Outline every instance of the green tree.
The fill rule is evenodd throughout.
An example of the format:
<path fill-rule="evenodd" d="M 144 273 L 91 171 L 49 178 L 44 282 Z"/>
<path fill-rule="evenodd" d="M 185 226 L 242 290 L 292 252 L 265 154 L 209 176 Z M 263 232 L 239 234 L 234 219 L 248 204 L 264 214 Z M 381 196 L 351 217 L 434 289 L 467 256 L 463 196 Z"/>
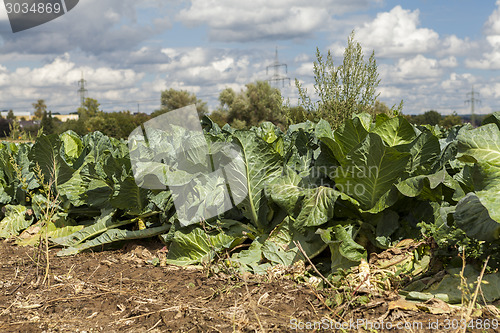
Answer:
<path fill-rule="evenodd" d="M 347 46 L 344 52 L 342 65 L 335 66 L 332 54 L 329 50 L 325 60 L 318 47 L 315 54 L 317 59 L 314 63 L 315 93 L 319 99 L 314 103 L 306 90 L 296 78 L 296 85 L 298 89 L 300 105 L 317 120 L 321 118 L 329 121 L 333 128 L 337 128 L 346 119 L 351 118 L 352 114 L 363 112 L 372 112 L 375 102 L 379 95 L 376 90 L 380 82 L 374 51 L 370 54 L 369 60 L 365 61 L 361 45 L 354 40 L 355 35 L 354 30 L 348 38 Z M 400 111 L 401 106 L 396 112 Z"/>
<path fill-rule="evenodd" d="M 85 129 L 85 125 L 83 121 L 79 119 L 77 120 L 71 120 L 71 119 L 64 122 L 63 122 L 57 126 L 57 133 L 60 134 L 68 130 L 71 130 L 75 132 L 79 135 L 82 136 L 88 133 L 89 132 Z"/>
<path fill-rule="evenodd" d="M 218 99 L 220 103 L 220 106 L 221 110 L 229 111 L 229 106 L 233 105 L 234 101 L 236 98 L 236 92 L 231 88 L 225 88 L 219 95 Z"/>
<path fill-rule="evenodd" d="M 398 114 L 401 114 L 401 111 L 403 106 L 402 101 L 398 107 L 393 106 L 391 109 L 388 105 L 383 102 L 376 100 L 372 108 L 369 112 L 373 115 L 382 114 L 382 113 L 391 116 Z"/>
<path fill-rule="evenodd" d="M 425 125 L 425 124 L 433 126 L 441 123 L 442 118 L 441 114 L 434 110 L 431 110 L 427 111 L 423 114 L 412 117 L 411 123 L 412 122 L 418 125 Z"/>
<path fill-rule="evenodd" d="M 462 119 L 456 112 L 455 110 L 451 115 L 448 115 L 444 117 L 441 121 L 440 125 L 446 128 L 450 128 L 456 125 L 461 125 L 463 124 Z"/>
<path fill-rule="evenodd" d="M 51 112 L 50 110 L 47 114 L 47 111 L 44 111 L 43 115 L 41 120 L 40 127 L 43 128 L 43 133 L 46 134 L 50 134 L 54 133 L 55 127 Z"/>
<path fill-rule="evenodd" d="M 16 118 L 13 112 L 13 110 L 9 110 L 6 118 L 9 120 L 14 121 L 16 120 Z"/>
<path fill-rule="evenodd" d="M 99 108 L 100 106 L 99 102 L 95 99 L 90 98 L 86 98 L 82 106 L 78 108 L 78 112 L 79 118 L 85 121 L 90 118 L 94 117 L 100 112 Z"/>
<path fill-rule="evenodd" d="M 200 116 L 206 115 L 208 112 L 208 108 L 206 103 L 196 97 L 196 94 L 183 90 L 168 89 L 162 92 L 161 95 L 161 109 L 154 111 L 151 115 L 151 117 L 155 117 L 164 113 L 170 111 L 187 106 L 192 104 L 196 104 L 197 111 Z"/>
<path fill-rule="evenodd" d="M 8 137 L 10 134 L 10 121 L 2 117 L 0 117 L 0 137 Z"/>
<path fill-rule="evenodd" d="M 149 119 L 148 115 L 143 114 L 139 114 L 135 115 L 128 111 L 123 111 L 119 112 L 105 113 L 105 118 L 116 124 L 116 129 L 112 136 L 118 138 L 128 138 L 129 134 L 138 126 Z"/>
<path fill-rule="evenodd" d="M 149 120 L 149 116 L 143 113 L 140 113 L 135 115 L 128 111 L 123 111 L 119 112 L 105 113 L 102 114 L 108 123 L 113 125 L 112 127 L 106 126 L 101 132 L 113 137 L 126 139 L 132 131 L 146 121 Z"/>
<path fill-rule="evenodd" d="M 117 138 L 127 139 L 130 133 L 139 126 L 151 118 L 145 113 L 133 114 L 129 111 L 111 112 L 110 113 L 99 111 L 93 116 L 83 121 L 80 119 L 76 121 L 69 120 L 59 125 L 57 129 L 59 134 L 67 130 L 73 130 L 81 136 L 90 132 L 99 131 L 109 136 Z"/>
<path fill-rule="evenodd" d="M 233 119 L 230 120 L 229 114 L 233 105 L 237 95 L 235 91 L 231 88 L 225 88 L 219 95 L 218 99 L 220 104 L 218 108 L 210 114 L 210 118 L 221 127 L 228 123 L 232 122 Z M 245 127 L 247 123 L 240 122 L 239 126 Z"/>
<path fill-rule="evenodd" d="M 307 112 L 303 107 L 299 105 L 300 106 L 285 106 L 286 116 L 286 117 L 288 121 L 288 125 L 293 124 L 301 123 L 307 121 L 307 120 L 314 121 L 314 117 L 313 114 Z"/>
<path fill-rule="evenodd" d="M 440 113 L 434 110 L 429 110 L 431 111 L 428 111 L 423 114 L 424 123 L 434 126 L 434 125 L 438 125 L 441 121 L 442 117 Z"/>
<path fill-rule="evenodd" d="M 108 136 L 117 137 L 119 133 L 119 126 L 116 120 L 108 116 L 105 112 L 100 112 L 95 116 L 88 119 L 85 123 L 86 130 L 89 132 L 99 131 Z"/>
<path fill-rule="evenodd" d="M 221 127 L 228 123 L 227 112 L 228 111 L 217 110 L 213 110 L 209 116 L 212 121 L 216 123 Z"/>
<path fill-rule="evenodd" d="M 244 128 L 258 125 L 264 121 L 269 121 L 283 128 L 286 126 L 286 119 L 284 110 L 283 101 L 280 90 L 272 87 L 265 81 L 258 81 L 255 83 L 250 83 L 246 85 L 246 89 L 237 94 L 232 88 L 227 88 L 222 91 L 219 96 L 220 107 L 217 111 L 212 113 L 212 117 L 216 120 L 223 119 L 228 123 L 236 128 Z"/>
<path fill-rule="evenodd" d="M 47 105 L 46 105 L 44 100 L 43 99 L 39 99 L 36 103 L 32 103 L 32 105 L 34 109 L 34 119 L 37 120 L 41 120 L 43 116 L 47 109 Z"/>

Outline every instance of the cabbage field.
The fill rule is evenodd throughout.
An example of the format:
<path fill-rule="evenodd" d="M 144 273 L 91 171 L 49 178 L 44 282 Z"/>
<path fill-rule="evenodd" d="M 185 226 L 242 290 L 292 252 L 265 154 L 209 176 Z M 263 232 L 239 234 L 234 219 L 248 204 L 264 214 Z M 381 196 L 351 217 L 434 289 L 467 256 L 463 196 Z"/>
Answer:
<path fill-rule="evenodd" d="M 191 144 L 192 137 L 181 127 L 168 132 L 159 130 L 149 137 L 150 143 L 175 142 L 164 146 L 165 163 L 147 164 L 150 156 L 142 156 L 145 171 L 158 182 L 165 185 L 164 189 L 144 188 L 134 177 L 130 157 L 134 146 L 96 132 L 81 137 L 71 131 L 58 135 L 39 136 L 34 143 L 0 143 L 0 238 L 14 239 L 18 245 L 35 245 L 44 240 L 57 247 L 59 256 L 74 255 L 84 251 L 112 248 L 131 240 L 158 237 L 168 248 L 166 265 L 201 265 L 241 275 L 292 275 L 296 279 L 326 288 L 337 287 L 342 279 L 358 279 L 359 287 L 381 290 L 397 288 L 409 299 L 425 300 L 435 296 L 449 303 L 461 303 L 464 290 L 449 291 L 458 271 L 474 280 L 488 257 L 483 278 L 490 282 L 482 288 L 487 301 L 500 299 L 500 276 L 496 272 L 500 258 L 498 250 L 500 232 L 500 113 L 494 113 L 478 129 L 467 125 L 446 130 L 438 127 L 412 125 L 402 116 L 378 115 L 374 121 L 369 114 L 358 114 L 334 131 L 326 121 L 292 124 L 285 133 L 269 122 L 248 130 L 236 130 L 226 125 L 222 129 L 206 117 L 201 120 L 215 168 L 221 163 L 219 143 L 229 143 L 239 146 L 244 169 L 225 167 L 226 178 L 245 179 L 248 195 L 232 208 L 212 218 L 204 219 L 206 211 L 213 211 L 226 204 L 223 192 L 228 188 L 223 178 L 206 178 L 202 170 L 207 158 L 200 154 L 187 154 L 188 167 L 172 159 L 171 153 Z M 183 213 L 191 222 L 180 223 L 174 203 L 179 195 L 189 196 L 191 205 Z M 438 266 L 449 274 L 440 281 L 432 281 L 433 285 L 415 281 L 433 272 Z M 173 189 L 191 183 L 193 190 L 187 193 Z M 396 252 L 398 260 L 381 255 Z M 238 191 L 237 184 L 230 191 Z"/>

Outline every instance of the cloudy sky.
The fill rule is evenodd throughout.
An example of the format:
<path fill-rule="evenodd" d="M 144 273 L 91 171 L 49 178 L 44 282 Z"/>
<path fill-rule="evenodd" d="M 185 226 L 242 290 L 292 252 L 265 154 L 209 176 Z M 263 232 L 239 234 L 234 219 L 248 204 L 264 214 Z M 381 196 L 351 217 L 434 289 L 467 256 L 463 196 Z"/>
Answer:
<path fill-rule="evenodd" d="M 381 81 L 379 98 L 390 106 L 404 99 L 404 114 L 418 114 L 434 108 L 445 115 L 457 110 L 458 114 L 470 113 L 470 107 L 464 103 L 473 87 L 482 103 L 476 106 L 476 112 L 483 113 L 500 110 L 500 1 L 436 0 L 393 1 L 389 0 L 257 0 L 249 1 L 215 0 L 80 0 L 79 4 L 65 15 L 43 25 L 22 32 L 12 33 L 4 6 L 0 6 L 0 110 L 30 111 L 32 102 L 44 98 L 50 110 L 63 113 L 75 111 L 79 104 L 78 82 L 83 72 L 87 82 L 88 96 L 97 99 L 105 111 L 131 110 L 149 113 L 159 107 L 161 91 L 169 88 L 189 90 L 215 109 L 219 92 L 227 86 L 239 90 L 247 83 L 269 78 L 273 71 L 266 73 L 266 67 L 273 64 L 277 47 L 280 62 L 287 65 L 292 84 L 281 89 L 283 94 L 296 104 L 297 91 L 293 83 L 296 78 L 312 89 L 313 75 L 312 70 L 316 46 L 323 52 L 331 50 L 339 63 L 349 33 L 354 29 L 358 40 L 365 51 L 375 50 Z"/>

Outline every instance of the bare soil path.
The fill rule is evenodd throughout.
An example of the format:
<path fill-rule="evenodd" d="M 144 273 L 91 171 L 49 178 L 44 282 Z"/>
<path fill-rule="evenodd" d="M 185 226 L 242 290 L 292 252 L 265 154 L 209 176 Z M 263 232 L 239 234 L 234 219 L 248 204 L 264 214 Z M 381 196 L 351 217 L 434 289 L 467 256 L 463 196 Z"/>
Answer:
<path fill-rule="evenodd" d="M 49 285 L 44 279 L 44 263 L 39 265 L 38 271 L 34 260 L 37 249 L 18 247 L 3 240 L 0 244 L 0 332 L 217 332 L 280 332 L 317 331 L 307 325 L 322 323 L 324 331 L 336 332 L 326 318 L 333 318 L 333 314 L 324 304 L 324 296 L 306 285 L 287 280 L 259 282 L 252 275 L 245 280 L 224 273 L 208 274 L 206 270 L 168 266 L 162 267 L 146 263 L 162 251 L 162 244 L 152 242 L 130 244 L 120 250 L 92 253 L 85 253 L 72 257 L 56 257 L 57 248 L 49 251 L 50 271 L 48 277 Z M 394 305 L 397 297 L 371 300 L 368 305 L 359 307 L 344 317 L 344 321 L 364 319 L 369 320 L 383 317 L 387 321 L 411 322 L 418 321 L 425 323 L 450 318 L 445 315 L 433 315 Z M 394 329 L 390 332 L 440 332 L 445 331 L 428 329 L 398 330 Z M 346 331 L 368 332 L 358 327 L 354 331 L 351 326 Z"/>

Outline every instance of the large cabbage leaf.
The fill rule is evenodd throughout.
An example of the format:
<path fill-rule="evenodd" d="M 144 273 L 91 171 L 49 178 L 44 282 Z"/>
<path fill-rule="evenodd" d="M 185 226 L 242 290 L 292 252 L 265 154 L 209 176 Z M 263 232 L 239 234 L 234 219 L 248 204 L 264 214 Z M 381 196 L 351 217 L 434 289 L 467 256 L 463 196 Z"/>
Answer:
<path fill-rule="evenodd" d="M 9 238 L 17 235 L 32 224 L 34 220 L 33 216 L 27 216 L 27 207 L 20 205 L 5 205 L 5 216 L 0 222 L 0 238 Z"/>
<path fill-rule="evenodd" d="M 410 143 L 402 144 L 394 148 L 401 152 L 407 152 L 411 154 L 411 157 L 406 170 L 410 176 L 425 175 L 431 173 L 435 165 L 438 161 L 439 156 L 441 152 L 440 145 L 438 138 L 429 131 L 425 130 L 416 138 Z"/>
<path fill-rule="evenodd" d="M 207 234 L 207 232 L 201 228 L 188 228 L 188 230 L 180 230 L 176 231 L 168 252 L 167 263 L 181 266 L 200 263 L 206 264 L 212 261 L 215 257 L 217 253 L 224 249 L 229 249 L 238 244 L 245 238 L 240 238 L 229 235 L 223 232 L 218 232 L 211 234 Z"/>
<path fill-rule="evenodd" d="M 484 240 L 490 240 L 498 239 L 500 235 L 500 206 L 497 201 L 500 196 L 500 129 L 494 124 L 488 124 L 472 130 L 462 130 L 458 136 L 458 141 L 459 153 L 457 157 L 464 162 L 473 163 L 478 167 L 481 177 L 480 181 L 474 183 L 479 185 L 475 193 L 470 193 L 461 200 L 457 205 L 457 209 L 455 213 L 455 218 L 457 225 L 466 231 L 469 236 Z"/>
<path fill-rule="evenodd" d="M 234 187 L 239 187 L 236 189 L 231 188 L 231 192 L 240 188 L 247 188 L 248 194 L 240 205 L 244 215 L 247 218 L 259 229 L 265 229 L 269 220 L 268 215 L 268 211 L 267 199 L 265 195 L 265 186 L 282 175 L 283 165 L 283 160 L 281 155 L 275 151 L 272 145 L 258 137 L 254 132 L 248 131 L 238 131 L 233 135 L 241 147 L 244 161 L 246 167 L 242 170 L 241 168 L 226 168 L 227 177 L 234 179 Z M 245 172 L 242 175 L 241 171 Z"/>
<path fill-rule="evenodd" d="M 295 224 L 292 217 L 286 217 L 270 234 L 262 246 L 262 256 L 271 262 L 281 264 L 285 266 L 289 266 L 300 260 L 305 260 L 305 259 L 302 253 L 295 244 L 295 241 L 299 243 L 306 254 L 310 258 L 314 258 L 328 246 L 321 239 L 319 235 L 315 233 L 316 229 L 314 228 L 306 228 L 298 229 L 294 227 Z"/>
<path fill-rule="evenodd" d="M 366 138 L 368 132 L 363 125 L 361 121 L 357 116 L 355 118 L 346 120 L 335 132 L 332 132 L 330 125 L 325 121 L 323 120 L 319 122 L 316 128 L 316 134 L 319 139 L 328 146 L 337 160 L 341 163 L 343 162 L 349 152 Z"/>
<path fill-rule="evenodd" d="M 398 116 L 396 117 L 387 119 L 383 122 L 378 124 L 371 132 L 379 135 L 384 141 L 388 145 L 392 147 L 398 145 L 411 143 L 416 137 L 416 132 L 412 125 L 402 116 Z"/>
<path fill-rule="evenodd" d="M 335 178 L 337 188 L 358 201 L 363 210 L 369 210 L 375 207 L 378 201 L 383 200 L 382 206 L 390 206 L 390 203 L 385 196 L 400 179 L 405 176 L 405 170 L 411 157 L 410 153 L 398 152 L 395 148 L 385 146 L 381 138 L 377 134 L 369 133 L 363 142 L 356 147 L 346 156 L 346 160 L 339 169 Z"/>
<path fill-rule="evenodd" d="M 61 155 L 62 155 L 61 148 L 61 141 L 58 135 L 53 134 L 51 135 L 38 137 L 30 152 L 30 159 L 40 166 L 43 176 L 45 184 L 51 184 L 56 187 L 61 184 L 63 184 L 70 179 L 75 171 L 72 167 L 68 165 Z"/>
<path fill-rule="evenodd" d="M 496 112 L 485 118 L 482 124 L 483 125 L 489 124 L 491 123 L 496 124 L 499 129 L 500 129 L 500 112 Z"/>

